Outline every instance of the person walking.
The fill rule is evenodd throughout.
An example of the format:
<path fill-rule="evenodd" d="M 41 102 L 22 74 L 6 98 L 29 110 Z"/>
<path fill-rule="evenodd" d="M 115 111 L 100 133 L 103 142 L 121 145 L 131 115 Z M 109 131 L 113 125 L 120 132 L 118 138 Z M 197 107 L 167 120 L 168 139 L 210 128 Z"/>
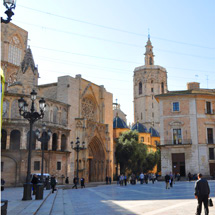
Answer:
<path fill-rule="evenodd" d="M 148 174 L 145 174 L 144 177 L 145 183 L 148 184 Z"/>
<path fill-rule="evenodd" d="M 192 179 L 192 176 L 190 172 L 189 171 L 188 175 L 189 183 Z"/>
<path fill-rule="evenodd" d="M 56 179 L 54 175 L 51 176 L 51 180 L 50 184 L 52 189 L 52 193 L 54 193 L 56 184 Z"/>
<path fill-rule="evenodd" d="M 144 180 L 144 176 L 143 172 L 142 172 L 139 177 L 140 178 L 140 182 L 142 185 Z"/>
<path fill-rule="evenodd" d="M 126 187 L 127 185 L 127 176 L 125 174 L 124 179 L 124 183 Z"/>
<path fill-rule="evenodd" d="M 74 188 L 78 189 L 77 186 L 78 181 L 77 177 L 74 177 L 73 182 L 74 186 L 73 184 L 72 190 Z"/>
<path fill-rule="evenodd" d="M 166 189 L 170 189 L 169 185 L 170 179 L 170 177 L 167 173 L 165 177 Z"/>
<path fill-rule="evenodd" d="M 210 192 L 210 189 L 207 180 L 202 178 L 202 174 L 200 173 L 197 175 L 198 179 L 195 184 L 195 194 L 194 192 L 195 197 L 198 201 L 197 212 L 196 210 L 196 215 L 200 215 L 202 210 L 202 203 L 204 203 L 204 205 L 205 215 L 208 215 L 209 213 L 208 204 L 208 200 Z"/>
<path fill-rule="evenodd" d="M 36 174 L 34 174 L 32 179 L 31 182 L 33 185 L 33 195 L 36 195 L 36 186 L 38 183 L 39 182 L 38 177 Z"/>
<path fill-rule="evenodd" d="M 156 174 L 152 173 L 151 178 L 153 185 L 155 181 L 155 175 Z"/>
<path fill-rule="evenodd" d="M 108 176 L 106 176 L 106 184 L 108 184 L 108 180 L 109 180 Z"/>
<path fill-rule="evenodd" d="M 65 182 L 67 184 L 69 184 L 69 178 L 67 176 Z"/>
<path fill-rule="evenodd" d="M 110 176 L 109 178 L 109 182 L 111 185 L 112 180 Z"/>
<path fill-rule="evenodd" d="M 170 171 L 170 176 L 169 174 L 170 178 L 170 187 L 173 187 L 173 179 L 174 181 L 172 173 Z"/>
<path fill-rule="evenodd" d="M 85 188 L 85 180 L 82 176 L 81 181 L 81 188 Z"/>

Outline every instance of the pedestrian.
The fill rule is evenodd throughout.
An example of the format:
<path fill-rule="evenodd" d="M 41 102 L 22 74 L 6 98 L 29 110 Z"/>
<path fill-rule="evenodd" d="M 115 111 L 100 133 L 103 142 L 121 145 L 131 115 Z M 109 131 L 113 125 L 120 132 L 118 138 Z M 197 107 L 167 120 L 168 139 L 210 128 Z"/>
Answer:
<path fill-rule="evenodd" d="M 148 174 L 145 174 L 144 177 L 145 183 L 148 184 Z"/>
<path fill-rule="evenodd" d="M 120 186 L 123 186 L 124 176 L 125 175 L 121 174 L 120 179 Z"/>
<path fill-rule="evenodd" d="M 208 204 L 208 200 L 210 192 L 210 189 L 207 180 L 202 178 L 202 174 L 200 173 L 197 175 L 198 179 L 195 184 L 195 194 L 194 192 L 195 197 L 198 201 L 197 212 L 196 210 L 196 215 L 200 215 L 202 210 L 202 203 L 204 203 L 204 205 L 205 215 L 208 215 L 209 213 Z"/>
<path fill-rule="evenodd" d="M 85 180 L 82 176 L 81 181 L 81 188 L 85 188 Z"/>
<path fill-rule="evenodd" d="M 77 186 L 78 182 L 78 178 L 76 177 L 74 177 L 73 182 L 74 186 L 73 184 L 72 190 L 74 188 L 78 189 Z"/>
<path fill-rule="evenodd" d="M 109 184 L 110 182 L 110 185 L 112 180 L 110 176 L 109 178 Z"/>
<path fill-rule="evenodd" d="M 177 180 L 180 181 L 180 173 L 177 173 Z"/>
<path fill-rule="evenodd" d="M 117 184 L 120 184 L 120 175 L 118 175 L 117 178 Z"/>
<path fill-rule="evenodd" d="M 140 182 L 142 185 L 144 180 L 144 176 L 143 172 L 142 172 L 139 177 L 140 178 Z"/>
<path fill-rule="evenodd" d="M 188 177 L 189 183 L 192 179 L 192 176 L 190 172 L 188 173 Z"/>
<path fill-rule="evenodd" d="M 106 184 L 108 184 L 108 180 L 109 180 L 108 176 L 106 176 Z"/>
<path fill-rule="evenodd" d="M 54 175 L 51 176 L 51 180 L 50 184 L 52 189 L 52 193 L 54 193 L 56 184 L 56 182 L 57 184 L 56 179 Z"/>
<path fill-rule="evenodd" d="M 170 189 L 169 186 L 170 177 L 167 173 L 165 177 L 166 189 Z"/>
<path fill-rule="evenodd" d="M 169 177 L 170 175 L 170 187 L 173 187 L 173 176 L 171 172 L 170 173 Z"/>
<path fill-rule="evenodd" d="M 155 181 L 155 175 L 156 174 L 152 173 L 151 178 L 153 185 Z"/>
<path fill-rule="evenodd" d="M 65 182 L 67 184 L 69 184 L 69 179 L 70 178 L 66 177 Z"/>
<path fill-rule="evenodd" d="M 127 176 L 125 174 L 124 179 L 124 183 L 126 187 L 127 185 Z"/>
<path fill-rule="evenodd" d="M 36 195 L 36 186 L 38 183 L 39 182 L 38 177 L 35 173 L 32 178 L 31 182 L 33 185 L 33 195 Z"/>
<path fill-rule="evenodd" d="M 1 191 L 4 191 L 4 187 L 5 181 L 2 177 L 1 179 Z"/>

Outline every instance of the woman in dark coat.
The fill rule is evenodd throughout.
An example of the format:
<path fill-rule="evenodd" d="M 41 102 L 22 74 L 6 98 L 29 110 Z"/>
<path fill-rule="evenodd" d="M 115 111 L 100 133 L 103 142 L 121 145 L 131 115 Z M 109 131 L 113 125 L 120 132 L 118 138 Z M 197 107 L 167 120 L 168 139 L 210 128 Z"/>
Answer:
<path fill-rule="evenodd" d="M 36 195 L 36 185 L 37 185 L 39 181 L 37 176 L 38 175 L 34 174 L 32 179 L 31 182 L 33 185 L 33 195 Z"/>

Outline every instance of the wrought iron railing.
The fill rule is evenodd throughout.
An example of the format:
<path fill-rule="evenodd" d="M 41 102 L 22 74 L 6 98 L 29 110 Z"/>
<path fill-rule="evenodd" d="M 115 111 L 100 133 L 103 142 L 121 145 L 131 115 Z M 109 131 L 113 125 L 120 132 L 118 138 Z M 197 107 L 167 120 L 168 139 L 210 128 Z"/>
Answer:
<path fill-rule="evenodd" d="M 164 141 L 164 145 L 174 145 L 172 146 L 177 145 L 191 145 L 192 144 L 192 140 L 190 139 L 181 139 L 179 140 L 166 140 Z"/>

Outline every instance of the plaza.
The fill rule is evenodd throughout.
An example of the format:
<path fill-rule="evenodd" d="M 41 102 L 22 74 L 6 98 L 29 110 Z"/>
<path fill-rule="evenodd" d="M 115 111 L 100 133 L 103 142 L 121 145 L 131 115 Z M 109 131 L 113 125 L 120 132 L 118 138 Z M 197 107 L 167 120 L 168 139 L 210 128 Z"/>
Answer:
<path fill-rule="evenodd" d="M 44 200 L 21 201 L 22 192 L 22 188 L 6 188 L 4 192 L 2 192 L 2 198 L 8 198 L 8 215 L 14 215 L 19 214 L 26 215 L 35 214 L 44 215 L 48 214 L 59 215 L 67 214 L 80 215 L 105 215 L 112 214 L 117 215 L 121 214 L 128 215 L 164 215 L 162 214 L 171 215 L 188 215 L 195 214 L 197 203 L 197 201 L 194 197 L 194 188 L 195 182 L 180 181 L 175 183 L 171 189 L 165 190 L 165 182 L 158 182 L 140 185 L 139 183 L 135 185 L 120 186 L 115 184 L 109 185 L 102 185 L 94 187 L 88 184 L 85 189 L 68 189 L 68 187 L 60 186 L 55 194 L 50 194 L 49 191 L 45 191 L 45 195 Z M 210 196 L 215 203 L 215 181 L 209 181 L 211 192 Z M 215 214 L 215 207 L 209 207 L 210 214 Z"/>

